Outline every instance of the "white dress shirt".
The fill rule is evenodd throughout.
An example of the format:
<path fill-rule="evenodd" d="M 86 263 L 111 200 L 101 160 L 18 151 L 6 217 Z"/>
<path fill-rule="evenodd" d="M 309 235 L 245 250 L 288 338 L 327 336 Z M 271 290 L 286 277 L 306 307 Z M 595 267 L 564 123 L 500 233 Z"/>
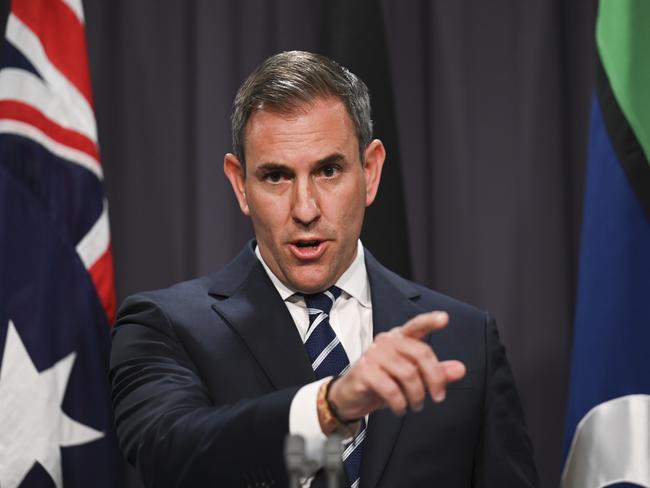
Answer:
<path fill-rule="evenodd" d="M 330 313 L 330 324 L 340 341 L 351 364 L 358 360 L 363 353 L 369 348 L 373 341 L 372 322 L 372 309 L 370 289 L 365 263 L 363 246 L 359 240 L 355 258 L 349 267 L 334 284 L 343 291 L 335 302 Z M 321 430 L 316 407 L 318 387 L 326 378 L 304 386 L 297 392 L 290 406 L 289 427 L 290 433 L 301 435 L 305 440 L 307 457 L 320 463 L 324 444 L 326 437 Z M 266 264 L 257 246 L 255 252 L 257 256 L 288 309 L 292 317 L 303 342 L 309 327 L 309 317 L 304 299 L 293 290 L 289 288 L 278 279 Z"/>

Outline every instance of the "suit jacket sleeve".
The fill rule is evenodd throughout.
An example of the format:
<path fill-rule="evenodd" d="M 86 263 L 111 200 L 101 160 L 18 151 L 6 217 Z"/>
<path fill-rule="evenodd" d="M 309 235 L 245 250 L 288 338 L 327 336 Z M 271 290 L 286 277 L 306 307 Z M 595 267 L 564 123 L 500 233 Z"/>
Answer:
<path fill-rule="evenodd" d="M 113 405 L 118 438 L 127 460 L 137 467 L 146 486 L 159 487 L 196 486 L 258 486 L 267 480 L 281 486 L 287 483 L 282 456 L 284 439 L 288 431 L 289 407 L 298 388 L 288 388 L 255 398 L 245 399 L 229 405 L 215 405 L 203 383 L 199 373 L 178 339 L 173 325 L 159 304 L 149 297 L 137 296 L 126 300 L 120 311 L 113 335 L 110 373 Z"/>
<path fill-rule="evenodd" d="M 487 314 L 485 333 L 486 333 L 485 398 L 481 432 L 477 448 L 473 486 L 483 488 L 498 486 L 519 487 L 527 487 L 540 486 L 533 458 L 532 444 L 525 429 L 523 414 L 511 371 L 506 359 L 505 350 L 499 339 L 494 319 Z"/>

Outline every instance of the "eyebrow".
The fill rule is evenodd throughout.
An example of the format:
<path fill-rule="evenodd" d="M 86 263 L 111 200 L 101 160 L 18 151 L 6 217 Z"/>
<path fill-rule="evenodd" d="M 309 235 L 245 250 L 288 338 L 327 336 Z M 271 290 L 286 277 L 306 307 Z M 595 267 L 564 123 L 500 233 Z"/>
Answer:
<path fill-rule="evenodd" d="M 276 171 L 287 172 L 293 172 L 287 165 L 281 163 L 273 162 L 265 162 L 258 166 L 256 170 L 256 174 Z M 315 167 L 321 167 L 326 165 L 335 163 L 340 162 L 345 160 L 345 156 L 340 153 L 334 153 L 314 162 L 313 165 Z"/>
<path fill-rule="evenodd" d="M 332 154 L 327 156 L 315 162 L 317 163 L 314 165 L 318 167 L 334 163 L 341 162 L 341 161 L 345 160 L 345 156 L 343 154 L 339 153 L 334 153 Z"/>
<path fill-rule="evenodd" d="M 282 171 L 287 171 L 289 170 L 288 166 L 278 163 L 272 162 L 268 162 L 260 165 L 256 168 L 256 174 L 267 173 L 265 172 Z"/>

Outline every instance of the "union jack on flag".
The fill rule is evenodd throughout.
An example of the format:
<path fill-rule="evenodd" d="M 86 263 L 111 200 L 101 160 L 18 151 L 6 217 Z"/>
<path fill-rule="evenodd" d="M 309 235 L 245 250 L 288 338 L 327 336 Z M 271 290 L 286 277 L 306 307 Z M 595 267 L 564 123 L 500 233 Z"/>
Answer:
<path fill-rule="evenodd" d="M 121 471 L 112 425 L 107 375 L 110 324 L 116 311 L 107 204 L 104 193 L 86 48 L 84 15 L 81 0 L 13 0 L 0 59 L 0 487 L 118 487 Z"/>

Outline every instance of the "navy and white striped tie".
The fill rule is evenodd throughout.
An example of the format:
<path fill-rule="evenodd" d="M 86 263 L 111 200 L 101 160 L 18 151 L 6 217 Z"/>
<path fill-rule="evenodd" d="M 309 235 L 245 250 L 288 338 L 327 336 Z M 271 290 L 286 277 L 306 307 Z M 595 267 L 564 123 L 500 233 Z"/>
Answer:
<path fill-rule="evenodd" d="M 305 347 L 312 363 L 312 367 L 318 379 L 330 376 L 334 376 L 344 373 L 349 367 L 349 360 L 345 351 L 329 322 L 329 314 L 334 303 L 341 293 L 340 289 L 334 286 L 324 292 L 310 295 L 303 295 L 308 309 L 310 325 L 305 338 Z M 362 419 L 360 431 L 344 449 L 343 460 L 345 469 L 351 488 L 358 488 L 360 479 L 360 468 L 362 448 L 362 444 L 366 434 L 366 426 L 365 419 Z"/>

